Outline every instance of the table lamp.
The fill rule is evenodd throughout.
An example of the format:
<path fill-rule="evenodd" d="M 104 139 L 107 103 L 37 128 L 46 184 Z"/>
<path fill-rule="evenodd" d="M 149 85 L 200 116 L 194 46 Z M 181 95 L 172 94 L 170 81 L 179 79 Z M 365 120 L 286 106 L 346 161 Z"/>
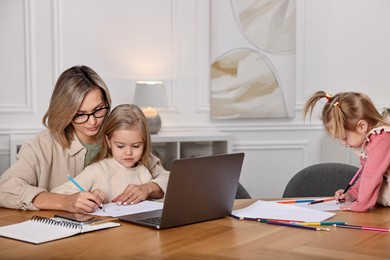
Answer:
<path fill-rule="evenodd" d="M 151 134 L 157 134 L 161 128 L 161 120 L 160 116 L 158 112 L 154 107 L 163 107 L 167 105 L 167 101 L 164 84 L 159 81 L 137 81 L 136 83 L 135 92 L 133 100 L 133 103 L 139 106 L 142 110 L 148 122 L 149 128 Z"/>

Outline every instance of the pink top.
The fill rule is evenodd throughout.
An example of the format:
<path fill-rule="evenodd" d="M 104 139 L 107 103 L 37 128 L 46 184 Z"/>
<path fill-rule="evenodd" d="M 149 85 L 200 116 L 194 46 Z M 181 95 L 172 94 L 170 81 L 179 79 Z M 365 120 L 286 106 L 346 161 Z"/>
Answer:
<path fill-rule="evenodd" d="M 355 200 L 350 206 L 353 211 L 367 211 L 378 202 L 386 206 L 390 206 L 390 191 L 388 181 L 389 181 L 388 177 L 390 172 L 390 127 L 379 127 L 371 130 L 367 135 L 366 139 L 363 144 L 361 150 L 360 161 L 363 168 L 361 175 L 348 192 Z"/>

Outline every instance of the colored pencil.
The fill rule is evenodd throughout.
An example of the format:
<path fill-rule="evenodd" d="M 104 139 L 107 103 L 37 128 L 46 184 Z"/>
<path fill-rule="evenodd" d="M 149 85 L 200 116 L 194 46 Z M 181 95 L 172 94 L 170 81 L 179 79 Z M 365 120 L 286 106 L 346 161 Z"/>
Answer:
<path fill-rule="evenodd" d="M 347 186 L 344 190 L 345 191 L 341 194 L 345 194 L 350 188 L 354 183 L 356 179 L 359 175 L 363 168 L 364 167 L 360 167 L 351 180 Z M 344 202 L 345 200 L 346 199 L 343 199 L 339 200 L 339 202 Z"/>
<path fill-rule="evenodd" d="M 109 222 L 113 222 L 118 221 L 118 218 L 112 217 L 113 218 L 109 218 L 105 219 L 90 223 L 90 225 L 97 225 Z"/>
<path fill-rule="evenodd" d="M 325 221 L 323 222 L 293 222 L 296 224 L 307 226 L 315 226 L 332 225 L 344 225 L 347 223 L 340 221 L 328 221 L 330 222 Z"/>
<path fill-rule="evenodd" d="M 67 177 L 74 185 L 75 183 L 75 185 L 80 191 L 84 191 L 85 193 L 85 190 L 80 184 L 75 181 L 77 180 L 75 180 L 69 175 L 67 175 Z"/>
<path fill-rule="evenodd" d="M 301 203 L 308 203 L 316 201 L 313 199 L 302 199 L 300 200 L 290 200 L 278 201 L 278 203 L 283 204 Z"/>
<path fill-rule="evenodd" d="M 308 225 L 303 225 L 306 223 L 302 221 L 299 221 L 285 220 L 279 219 L 269 219 L 257 218 L 239 217 L 231 214 L 231 217 L 241 220 L 257 221 L 258 222 L 276 225 L 286 226 L 290 227 L 301 228 L 311 230 L 325 231 L 329 231 L 331 229 L 325 228 L 321 228 L 315 227 Z M 343 222 L 333 222 L 333 224 L 338 223 L 345 223 Z M 322 223 L 320 222 L 315 222 L 318 223 Z M 321 222 L 324 223 L 328 223 L 326 222 Z"/>
<path fill-rule="evenodd" d="M 377 231 L 384 232 L 389 232 L 390 230 L 389 228 L 372 227 L 366 226 L 349 225 L 337 225 L 337 224 L 333 226 L 344 228 L 356 229 L 365 230 Z"/>
<path fill-rule="evenodd" d="M 265 222 L 268 224 L 284 226 L 298 228 L 310 230 L 319 231 L 328 231 L 331 229 L 325 228 L 321 228 L 309 226 L 306 226 L 298 224 L 288 223 L 283 222 L 279 222 L 267 221 L 269 222 Z"/>
<path fill-rule="evenodd" d="M 295 220 L 277 219 L 271 219 L 259 218 L 243 217 L 239 217 L 232 214 L 230 216 L 236 219 L 241 220 L 257 221 L 258 222 L 267 223 L 268 221 L 277 222 L 295 223 L 303 223 L 304 221 L 299 220 Z"/>
<path fill-rule="evenodd" d="M 311 205 L 313 204 L 316 204 L 329 201 L 335 200 L 335 199 L 333 196 L 332 198 L 328 198 L 319 200 L 316 200 L 312 202 L 307 203 Z"/>

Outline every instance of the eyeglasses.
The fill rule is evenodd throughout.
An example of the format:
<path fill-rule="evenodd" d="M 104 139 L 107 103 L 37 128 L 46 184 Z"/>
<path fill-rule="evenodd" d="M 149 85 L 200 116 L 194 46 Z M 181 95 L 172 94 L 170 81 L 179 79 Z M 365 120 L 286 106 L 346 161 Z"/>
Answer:
<path fill-rule="evenodd" d="M 87 114 L 78 114 L 73 118 L 73 122 L 77 124 L 81 124 L 86 122 L 89 120 L 90 116 L 94 116 L 96 118 L 101 118 L 105 116 L 110 108 L 108 107 L 105 107 L 98 109 L 91 113 Z"/>

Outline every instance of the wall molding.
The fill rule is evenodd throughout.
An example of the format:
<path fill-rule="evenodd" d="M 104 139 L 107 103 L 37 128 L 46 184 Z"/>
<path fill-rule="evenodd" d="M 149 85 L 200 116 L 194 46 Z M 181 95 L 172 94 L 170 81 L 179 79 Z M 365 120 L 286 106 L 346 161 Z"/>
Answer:
<path fill-rule="evenodd" d="M 197 64 L 197 71 L 196 75 L 198 75 L 196 82 L 196 107 L 195 111 L 199 113 L 210 112 L 210 73 L 211 59 L 210 55 L 211 27 L 211 21 L 210 17 L 211 11 L 211 5 L 209 1 L 196 1 L 196 41 L 197 51 L 195 52 Z"/>
<path fill-rule="evenodd" d="M 52 58 L 53 64 L 53 80 L 56 80 L 59 75 L 60 75 L 61 71 L 62 54 L 61 33 L 61 9 L 60 0 L 53 0 L 52 3 L 51 15 L 53 24 L 52 29 L 53 56 Z M 54 86 L 54 81 L 53 84 Z"/>
<path fill-rule="evenodd" d="M 233 150 L 241 151 L 244 150 L 250 151 L 251 150 L 259 151 L 264 150 L 305 150 L 310 142 L 309 140 L 285 140 L 281 141 L 243 141 L 235 142 L 233 145 Z"/>
<path fill-rule="evenodd" d="M 25 105 L 0 105 L 0 114 L 34 114 L 36 111 L 35 106 L 36 102 L 34 93 L 36 92 L 36 88 L 34 83 L 35 79 L 33 71 L 33 64 L 37 62 L 35 62 L 35 55 L 33 54 L 35 38 L 34 29 L 35 25 L 34 21 L 33 6 L 33 1 L 29 0 L 23 0 L 23 8 L 24 32 L 24 45 L 25 61 L 24 66 L 26 74 L 25 75 Z"/>
<path fill-rule="evenodd" d="M 270 141 L 241 141 L 233 143 L 233 152 L 248 151 L 259 151 L 261 152 L 273 150 L 288 151 L 294 150 L 302 152 L 301 163 L 302 167 L 309 164 L 309 151 L 308 147 L 311 142 L 307 139 L 302 140 L 292 140 Z"/>
<path fill-rule="evenodd" d="M 9 150 L 9 146 L 1 145 L 0 146 L 0 156 L 8 155 L 10 154 Z"/>
<path fill-rule="evenodd" d="M 215 122 L 212 124 L 193 125 L 177 126 L 166 126 L 161 130 L 166 132 L 175 131 L 205 131 L 216 130 L 228 132 L 232 133 L 247 132 L 285 132 L 316 131 L 323 131 L 323 125 L 319 122 L 305 123 L 283 122 L 277 122 L 277 123 L 258 121 L 260 122 L 252 122 L 250 121 L 244 122 L 240 120 L 240 124 L 237 124 L 237 122 Z M 39 124 L 31 125 L 28 126 L 24 125 L 17 125 L 13 124 L 15 125 L 0 126 L 0 135 L 17 134 L 22 134 L 37 133 L 47 128 Z"/>
<path fill-rule="evenodd" d="M 11 126 L 6 127 L 8 128 L 2 127 L 0 127 L 0 135 L 4 135 L 6 136 L 14 134 L 36 134 L 41 131 L 45 129 L 46 128 L 30 127 Z"/>

